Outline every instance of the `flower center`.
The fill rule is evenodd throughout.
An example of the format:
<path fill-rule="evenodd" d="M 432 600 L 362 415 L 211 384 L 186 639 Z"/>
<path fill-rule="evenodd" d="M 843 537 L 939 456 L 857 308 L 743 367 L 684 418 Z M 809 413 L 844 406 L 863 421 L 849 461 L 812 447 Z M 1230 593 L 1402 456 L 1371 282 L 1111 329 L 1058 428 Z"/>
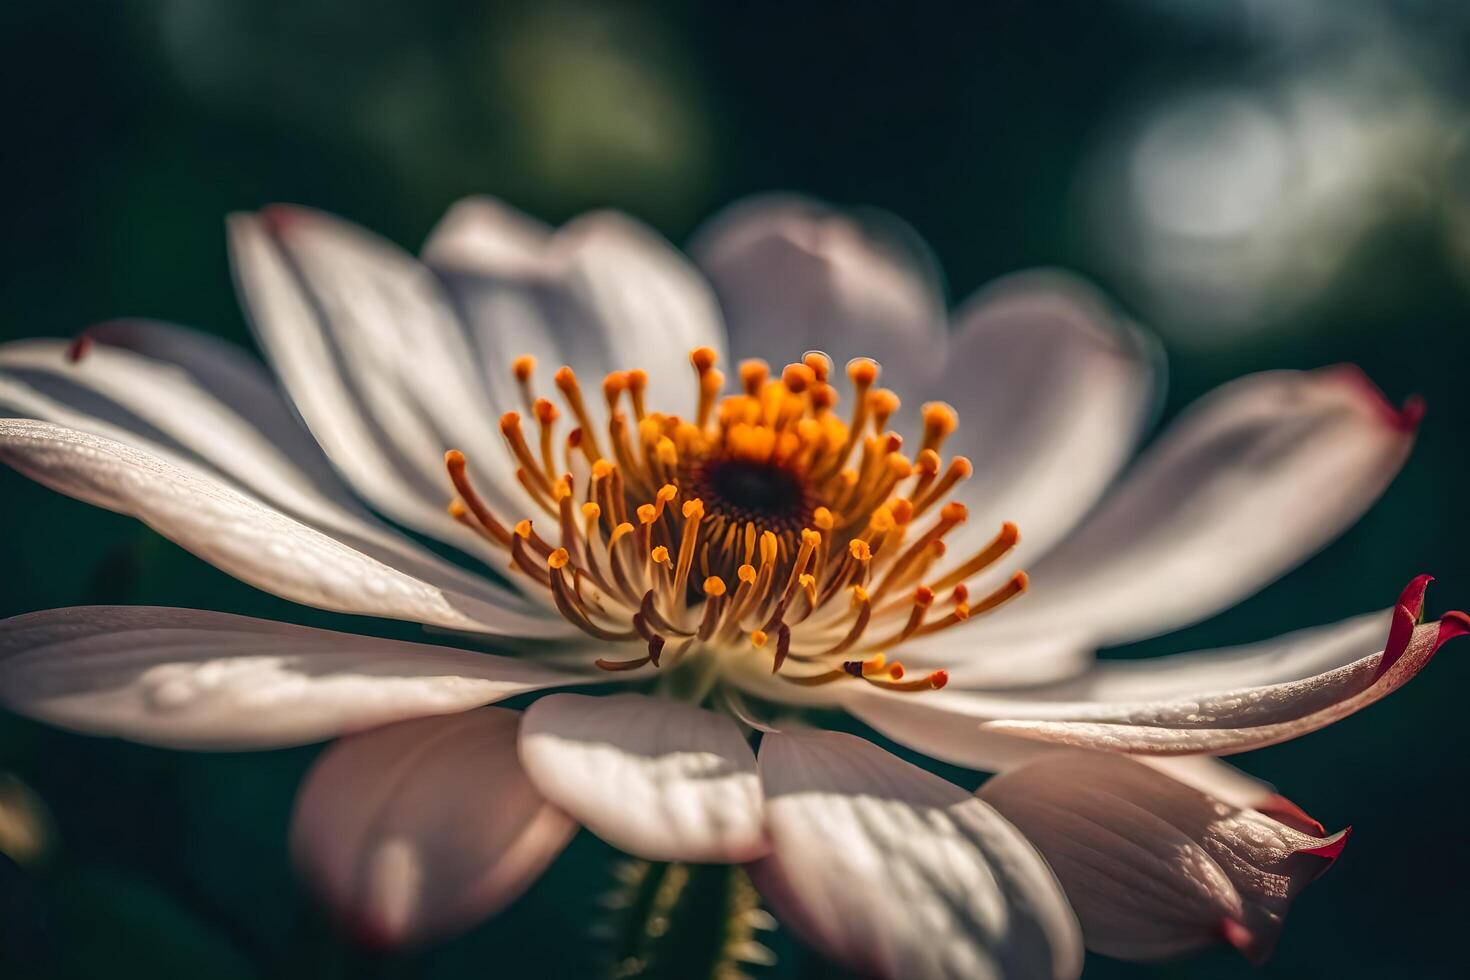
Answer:
<path fill-rule="evenodd" d="M 1004 585 L 972 603 L 967 582 L 1008 553 L 1019 537 L 1009 522 L 979 552 L 947 562 L 945 537 L 967 517 L 964 505 L 947 497 L 973 470 L 965 456 L 942 457 L 943 444 L 959 423 L 954 410 L 939 402 L 924 405 L 918 453 L 905 456 L 902 437 L 887 428 L 900 399 L 875 385 L 881 369 L 869 358 L 857 358 L 846 367 L 853 407 L 840 417 L 830 358 L 814 351 L 773 378 L 767 363 L 752 359 L 739 365 L 740 392 L 721 397 L 725 382 L 713 351 L 701 347 L 690 354 L 700 396 L 693 420 L 648 411 L 644 396 L 649 378 L 643 371 L 612 372 L 602 381 L 607 423 L 594 423 L 574 372 L 564 366 L 553 376 L 562 404 L 577 424 L 560 434 L 561 408 L 534 392 L 535 360 L 521 356 L 511 366 L 535 432 L 525 431 L 521 413 L 509 412 L 499 422 L 519 480 L 554 532 L 543 536 L 529 517 L 508 528 L 474 491 L 463 454 L 451 449 L 445 459 L 456 494 L 448 509 L 459 522 L 509 553 L 511 570 L 546 591 L 565 618 L 596 639 L 630 645 L 629 657 L 596 661 L 607 671 L 669 665 L 705 649 L 768 658 L 771 672 L 795 684 L 818 685 L 856 678 L 889 689 L 918 691 L 944 686 L 945 671 L 910 679 L 888 652 L 911 639 L 932 635 L 1009 601 L 1026 590 L 1026 574 L 1017 571 Z"/>

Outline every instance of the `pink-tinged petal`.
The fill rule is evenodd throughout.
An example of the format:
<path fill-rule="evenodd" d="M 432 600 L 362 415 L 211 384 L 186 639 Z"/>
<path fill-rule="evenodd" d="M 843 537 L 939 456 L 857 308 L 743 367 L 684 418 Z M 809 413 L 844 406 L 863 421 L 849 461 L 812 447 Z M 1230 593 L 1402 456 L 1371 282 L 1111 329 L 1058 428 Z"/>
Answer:
<path fill-rule="evenodd" d="M 991 779 L 977 792 L 1020 830 L 1039 849 L 1059 879 L 1081 923 L 1089 950 L 1133 961 L 1172 957 L 1224 940 L 1258 963 L 1273 949 L 1289 905 L 1298 892 L 1330 866 L 1347 842 L 1348 830 L 1329 836 L 1307 834 L 1265 814 L 1224 802 L 1128 757 L 1079 752 L 1046 754 L 1032 764 Z"/>
<path fill-rule="evenodd" d="M 575 831 L 575 823 L 539 796 L 521 768 L 516 753 L 517 712 L 487 708 L 448 716 L 409 720 L 343 739 L 321 754 L 299 791 L 291 829 L 291 851 L 299 871 L 358 941 L 377 948 L 397 947 L 453 934 L 495 914 L 522 894 L 565 847 Z"/>
<path fill-rule="evenodd" d="M 301 744 L 408 718 L 461 711 L 530 691 L 585 682 L 585 678 L 544 669 L 521 660 L 430 645 L 333 632 L 215 612 L 153 607 L 76 607 L 27 614 L 0 621 L 0 704 L 19 714 L 76 731 L 178 748 L 214 750 L 249 750 Z"/>
<path fill-rule="evenodd" d="M 839 371 L 852 357 L 865 356 L 878 360 L 885 370 L 882 382 L 916 398 L 923 383 L 932 380 L 946 355 L 945 309 L 936 274 L 914 232 L 891 215 L 866 212 L 864 221 L 835 211 L 813 200 L 774 194 L 741 201 L 714 217 L 694 238 L 690 251 L 712 282 L 726 318 L 734 358 L 763 358 L 776 370 L 815 349 L 831 354 Z"/>
<path fill-rule="evenodd" d="M 1028 702 L 1097 702 L 1152 701 L 1184 697 L 1232 688 L 1263 686 L 1297 680 L 1340 667 L 1396 644 L 1384 642 L 1394 618 L 1392 608 L 1380 612 L 1364 614 L 1330 624 L 1298 630 L 1263 641 L 1231 647 L 1146 658 L 1094 660 L 1089 669 L 1053 684 L 1044 684 L 1013 692 L 1011 697 Z M 951 689 L 966 689 L 984 693 L 979 685 L 966 684 L 962 665 L 951 670 Z"/>
<path fill-rule="evenodd" d="M 525 353 L 537 358 L 549 389 L 550 373 L 565 363 L 593 393 L 609 371 L 642 368 L 649 374 L 648 403 L 659 411 L 691 416 L 698 396 L 687 356 L 701 345 L 722 354 L 727 346 L 714 294 L 689 261 L 653 231 L 619 213 L 601 212 L 584 215 L 553 232 L 492 198 L 474 197 L 453 206 L 423 248 L 424 261 L 441 277 L 466 319 L 492 401 L 501 411 L 520 408 L 520 393 L 509 372 L 512 359 Z M 601 397 L 588 397 L 587 406 L 595 420 L 605 415 Z"/>
<path fill-rule="evenodd" d="M 713 863 L 750 861 L 764 854 L 768 847 L 762 821 L 763 801 L 753 753 L 731 719 L 691 705 L 632 694 L 601 697 L 559 694 L 540 699 L 527 710 L 520 737 L 521 762 L 541 793 L 611 845 L 647 860 Z"/>
<path fill-rule="evenodd" d="M 1125 319 L 1105 298 L 1083 281 L 1057 272 L 1034 271 L 1006 277 L 981 292 L 959 312 L 957 331 L 934 391 L 898 392 L 916 402 L 938 397 L 956 408 L 960 425 L 944 445 L 945 453 L 966 455 L 975 469 L 956 489 L 955 497 L 969 507 L 968 520 L 947 538 L 950 556 L 959 562 L 984 546 L 1007 520 L 1020 528 L 1020 543 L 993 574 L 1002 580 L 1017 567 L 1030 567 L 1082 519 L 1135 451 L 1162 395 L 1164 371 L 1157 342 Z M 926 646 L 973 648 L 957 630 L 932 640 Z"/>
<path fill-rule="evenodd" d="M 1414 430 L 1386 417 L 1382 397 L 1365 395 L 1359 373 L 1340 368 L 1308 372 L 1272 372 L 1249 376 L 1219 388 L 1192 406 L 1164 433 L 1085 525 L 1031 570 L 1031 595 L 980 624 L 982 629 L 1013 629 L 1023 622 L 1066 622 L 1071 629 L 1085 630 L 1098 644 L 1117 643 L 1167 631 L 1202 619 L 1236 603 L 1302 561 L 1353 523 L 1382 492 L 1410 453 Z"/>
<path fill-rule="evenodd" d="M 301 416 L 335 466 L 362 497 L 399 523 L 474 551 L 482 543 L 445 513 L 452 492 L 442 458 L 449 448 L 460 448 L 469 458 L 476 485 L 492 504 L 515 513 L 528 503 L 505 460 L 505 452 L 469 337 L 442 282 L 410 255 L 369 232 L 327 214 L 296 207 L 274 206 L 257 215 L 233 215 L 229 224 L 231 257 L 241 298 L 262 347 Z"/>
<path fill-rule="evenodd" d="M 1460 612 L 1447 612 L 1440 621 L 1414 625 L 1416 615 L 1410 606 L 1397 605 L 1384 650 L 1300 680 L 1149 701 L 1036 703 L 1029 708 L 1012 704 L 1008 717 L 982 722 L 982 730 L 1078 747 L 1135 753 L 1169 755 L 1198 753 L 1231 754 L 1282 742 L 1327 726 L 1387 696 L 1421 671 L 1444 643 L 1470 632 L 1470 617 Z M 1418 581 L 1405 591 L 1405 599 L 1422 612 L 1423 583 Z M 988 705 L 985 710 L 1003 711 L 998 705 Z"/>
<path fill-rule="evenodd" d="M 887 978 L 1077 977 L 1083 954 L 1077 924 L 1054 877 L 1026 839 L 988 805 L 956 786 L 896 758 L 858 737 L 840 733 L 793 730 L 765 735 L 760 750 L 761 779 L 765 787 L 772 854 L 751 867 L 751 876 L 779 919 L 824 954 L 865 975 Z"/>
<path fill-rule="evenodd" d="M 1103 662 L 1071 680 L 1008 691 L 967 690 L 953 680 L 963 676 L 963 665 L 951 668 L 951 682 L 944 690 L 912 695 L 855 688 L 842 705 L 875 728 L 917 750 L 960 765 L 993 770 L 1009 768 L 1032 757 L 1020 744 L 1021 739 L 1130 752 L 1180 754 L 1237 752 L 1310 732 L 1370 704 L 1405 683 L 1443 643 L 1461 634 L 1470 622 L 1462 613 L 1447 613 L 1439 624 L 1415 626 L 1415 609 L 1422 611 L 1425 576 L 1410 584 L 1393 610 L 1363 616 L 1242 647 L 1141 660 Z M 1255 807 L 1263 796 L 1248 800 Z"/>
<path fill-rule="evenodd" d="M 418 578 L 292 518 L 182 458 L 155 454 L 125 443 L 49 423 L 25 419 L 0 419 L 0 460 L 43 485 L 83 501 L 138 518 L 165 537 L 240 580 L 290 600 L 328 610 L 394 618 L 460 630 L 518 635 L 542 635 L 565 630 L 548 617 L 481 596 L 475 597 Z"/>
<path fill-rule="evenodd" d="M 848 711 L 894 740 L 942 761 L 987 771 L 1004 771 L 1037 756 L 1041 743 L 978 728 L 985 721 L 1081 710 L 1080 704 L 1139 702 L 1205 696 L 1216 691 L 1296 680 L 1349 664 L 1381 649 L 1391 615 L 1384 611 L 1242 647 L 1145 659 L 1093 662 L 1091 651 L 1078 639 L 1059 632 L 1028 635 L 993 649 L 966 651 L 947 665 L 950 681 L 944 689 L 919 695 L 892 693 L 865 686 L 850 691 L 842 704 Z M 1024 686 L 1023 679 L 1035 677 L 1038 667 L 1072 665 L 1059 681 Z M 905 661 L 925 663 L 905 652 Z"/>
<path fill-rule="evenodd" d="M 313 438 L 297 420 L 263 365 L 240 349 L 208 335 L 159 323 L 120 320 L 88 329 L 86 355 L 74 360 L 67 340 L 24 340 L 0 347 L 0 413 L 43 420 L 121 442 L 154 455 L 179 458 L 308 525 L 401 570 L 476 597 L 533 613 L 536 609 L 482 577 L 471 575 L 372 517 L 337 476 Z"/>

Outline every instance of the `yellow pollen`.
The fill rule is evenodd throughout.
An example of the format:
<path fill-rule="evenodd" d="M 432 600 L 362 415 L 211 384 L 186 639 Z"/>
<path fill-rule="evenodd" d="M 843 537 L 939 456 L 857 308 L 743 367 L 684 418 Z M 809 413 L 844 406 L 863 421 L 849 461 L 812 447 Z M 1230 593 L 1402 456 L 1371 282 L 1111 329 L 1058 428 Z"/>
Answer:
<path fill-rule="evenodd" d="M 921 408 L 924 426 L 946 436 L 952 433 L 958 425 L 958 415 L 952 407 L 942 402 L 932 402 L 924 404 Z"/>
<path fill-rule="evenodd" d="M 811 351 L 804 355 L 802 362 L 806 367 L 810 369 L 818 382 L 826 382 L 832 369 L 832 361 L 825 353 L 818 351 Z"/>
<path fill-rule="evenodd" d="M 816 375 L 810 367 L 804 364 L 793 363 L 786 366 L 783 371 L 782 382 L 791 392 L 798 394 L 803 392 L 816 381 Z"/>
<path fill-rule="evenodd" d="M 622 392 L 628 389 L 628 379 L 625 372 L 615 371 L 606 375 L 603 382 L 604 397 L 610 406 L 614 406 Z"/>
<path fill-rule="evenodd" d="M 692 351 L 690 357 L 691 363 L 701 374 L 713 368 L 717 360 L 717 353 L 709 347 L 700 347 Z"/>
<path fill-rule="evenodd" d="M 879 375 L 879 366 L 876 361 L 865 357 L 859 357 L 851 360 L 847 366 L 847 373 L 854 386 L 862 389 L 866 389 L 876 382 Z"/>
<path fill-rule="evenodd" d="M 856 357 L 838 374 L 829 355 L 813 350 L 776 372 L 762 359 L 740 361 L 734 390 L 726 391 L 717 351 L 705 346 L 689 352 L 697 398 L 695 414 L 682 418 L 645 403 L 650 378 L 642 369 L 609 371 L 600 382 L 606 418 L 592 420 L 577 375 L 568 365 L 557 369 L 549 399 L 534 393 L 535 359 L 527 355 L 512 361 L 521 410 L 506 412 L 498 422 L 527 510 L 503 523 L 474 488 L 463 453 L 446 452 L 448 514 L 469 533 L 509 554 L 509 571 L 525 589 L 541 589 L 573 626 L 604 643 L 633 645 L 596 662 L 605 670 L 663 669 L 691 657 L 743 652 L 783 681 L 806 686 L 864 683 L 900 693 L 933 690 L 948 682 L 943 670 L 911 677 L 891 654 L 908 641 L 955 628 L 1022 596 L 1030 584 L 1023 571 L 972 596 L 972 582 L 1011 552 L 1020 536 L 1010 523 L 976 551 L 955 555 L 953 531 L 969 514 L 954 492 L 975 470 L 969 459 L 944 453 L 945 441 L 960 425 L 957 411 L 940 401 L 923 404 L 917 432 L 902 425 L 898 394 L 877 386 L 882 370 L 872 358 Z M 552 535 L 533 529 L 530 515 L 551 520 Z"/>
<path fill-rule="evenodd" d="M 874 414 L 886 419 L 900 408 L 900 400 L 896 394 L 889 389 L 879 389 L 869 393 L 869 407 Z"/>

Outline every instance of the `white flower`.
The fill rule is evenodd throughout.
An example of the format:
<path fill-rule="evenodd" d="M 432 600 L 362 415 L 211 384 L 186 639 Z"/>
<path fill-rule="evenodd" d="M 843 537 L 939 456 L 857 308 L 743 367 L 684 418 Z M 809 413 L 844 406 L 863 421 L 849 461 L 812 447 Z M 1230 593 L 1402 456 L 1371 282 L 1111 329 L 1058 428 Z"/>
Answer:
<path fill-rule="evenodd" d="M 743 862 L 780 918 L 832 958 L 883 977 L 1076 976 L 1083 945 L 1130 959 L 1171 955 L 1223 937 L 1255 957 L 1268 951 L 1293 893 L 1328 864 L 1346 840 L 1216 758 L 1323 727 L 1398 688 L 1470 622 L 1458 612 L 1422 626 L 1423 576 L 1389 610 L 1246 647 L 1143 662 L 1093 662 L 1096 647 L 1172 630 L 1227 608 L 1296 564 L 1354 521 L 1384 488 L 1410 451 L 1418 409 L 1393 410 L 1354 369 L 1257 374 L 1221 388 L 1186 412 L 1123 474 L 1159 395 L 1155 348 L 1082 285 L 1054 274 L 1016 277 L 976 297 L 949 332 L 932 275 L 905 250 L 809 203 L 775 198 L 748 202 L 722 215 L 695 242 L 702 274 L 648 231 L 617 215 L 591 215 L 554 232 L 487 199 L 456 205 L 416 260 L 365 232 L 322 214 L 286 207 L 231 219 L 231 247 L 244 302 L 289 403 L 253 358 L 206 336 L 152 323 L 106 323 L 77 342 L 25 341 L 0 348 L 0 454 L 14 468 L 62 492 L 129 515 L 244 581 L 303 604 L 451 630 L 500 654 L 345 634 L 192 609 L 90 607 L 31 613 L 0 624 L 0 701 L 16 712 L 74 730 L 192 749 L 254 749 L 336 738 L 302 787 L 292 834 L 299 866 L 362 939 L 394 945 L 466 928 L 520 895 L 582 824 L 618 848 L 655 861 Z M 940 759 L 1002 773 L 974 795 L 852 736 L 795 726 L 789 706 L 840 706 L 896 740 Z M 513 695 L 593 681 L 634 685 L 641 693 L 546 695 L 523 713 L 485 706 Z M 372 512 L 480 558 L 496 575 L 482 577 L 450 564 Z M 736 394 L 721 397 L 729 354 L 739 361 Z M 558 365 L 553 402 L 537 365 Z"/>

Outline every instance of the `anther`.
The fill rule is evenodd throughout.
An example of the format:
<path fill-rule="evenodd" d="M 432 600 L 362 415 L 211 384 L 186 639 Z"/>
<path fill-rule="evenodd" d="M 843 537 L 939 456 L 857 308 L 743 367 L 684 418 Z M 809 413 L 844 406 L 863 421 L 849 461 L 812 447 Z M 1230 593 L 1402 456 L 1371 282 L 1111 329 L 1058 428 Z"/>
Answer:
<path fill-rule="evenodd" d="M 763 359 L 748 359 L 741 362 L 738 369 L 741 385 L 747 396 L 753 398 L 757 396 L 769 377 L 769 366 Z"/>
<path fill-rule="evenodd" d="M 923 448 L 937 451 L 945 438 L 954 432 L 958 425 L 958 417 L 953 407 L 941 402 L 930 402 L 923 405 L 921 409 L 924 427 Z"/>
<path fill-rule="evenodd" d="M 782 382 L 792 393 L 801 394 L 816 381 L 816 376 L 812 369 L 804 364 L 794 363 L 788 365 L 783 369 Z"/>
<path fill-rule="evenodd" d="M 902 692 L 914 692 L 941 689 L 947 685 L 949 678 L 948 672 L 944 670 L 936 670 L 925 676 L 907 681 L 890 681 L 877 678 L 863 678 L 869 683 L 887 690 Z"/>
<path fill-rule="evenodd" d="M 605 400 L 610 410 L 615 411 L 621 394 L 628 389 L 628 381 L 626 373 L 621 371 L 613 371 L 606 375 L 603 382 L 603 391 Z"/>
<path fill-rule="evenodd" d="M 587 442 L 587 452 L 593 460 L 601 458 L 602 454 L 596 438 L 593 424 L 585 405 L 575 372 L 568 366 L 564 365 L 557 370 L 554 379 L 555 383 L 573 414 L 584 431 Z"/>
<path fill-rule="evenodd" d="M 876 382 L 880 372 L 879 364 L 870 358 L 864 357 L 858 357 L 849 361 L 847 365 L 847 375 L 855 387 L 861 390 L 866 389 Z"/>
<path fill-rule="evenodd" d="M 626 378 L 628 390 L 633 401 L 636 421 L 641 421 L 646 415 L 644 396 L 648 382 L 648 376 L 645 370 L 639 369 L 634 369 L 626 372 Z"/>
<path fill-rule="evenodd" d="M 458 450 L 451 449 L 445 453 L 446 468 L 456 492 L 460 495 L 463 505 L 489 536 L 493 540 L 504 546 L 510 544 L 510 535 L 494 516 L 475 490 L 468 477 L 466 456 Z M 453 503 L 450 515 L 454 515 Z"/>
<path fill-rule="evenodd" d="M 872 416 L 874 428 L 880 430 L 886 427 L 888 421 L 901 405 L 899 397 L 891 389 L 876 389 L 867 395 L 868 409 Z"/>

